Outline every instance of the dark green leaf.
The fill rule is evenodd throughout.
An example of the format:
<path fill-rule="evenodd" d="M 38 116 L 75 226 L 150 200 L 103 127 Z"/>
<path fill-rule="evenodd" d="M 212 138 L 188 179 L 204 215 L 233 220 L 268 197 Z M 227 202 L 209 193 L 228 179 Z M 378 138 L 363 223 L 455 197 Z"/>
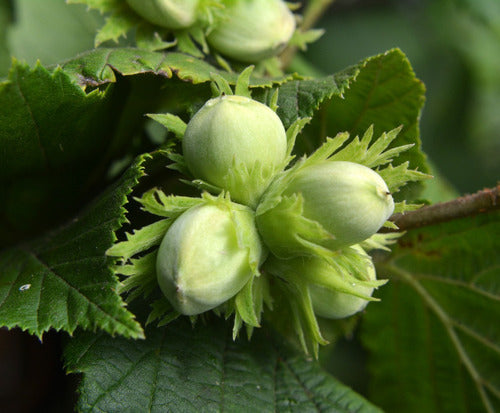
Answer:
<path fill-rule="evenodd" d="M 125 222 L 123 206 L 129 193 L 143 174 L 143 164 L 147 156 L 141 156 L 129 169 L 126 174 L 77 217 L 62 228 L 38 240 L 5 250 L 0 255 L 0 325 L 10 328 L 17 327 L 39 336 L 50 329 L 63 330 L 71 333 L 78 327 L 94 330 L 100 328 L 112 334 L 118 334 L 135 338 L 143 336 L 142 328 L 134 319 L 133 315 L 124 308 L 124 303 L 116 292 L 118 281 L 110 269 L 105 253 L 116 239 L 114 232 Z"/>
<path fill-rule="evenodd" d="M 15 243 L 26 233 L 31 234 L 66 215 L 68 210 L 84 200 L 82 196 L 95 184 L 92 173 L 99 165 L 109 145 L 110 125 L 114 119 L 111 114 L 113 101 L 111 93 L 95 91 L 87 95 L 59 69 L 51 73 L 40 65 L 32 69 L 16 62 L 10 72 L 8 79 L 0 83 L 0 147 L 0 187 L 2 201 L 0 205 L 0 246 Z"/>
<path fill-rule="evenodd" d="M 311 117 L 319 107 L 334 96 L 341 97 L 358 75 L 360 70 L 359 66 L 354 66 L 343 71 L 333 75 L 317 79 L 291 81 L 279 88 L 278 105 L 278 114 L 287 128 L 298 118 L 302 118 Z"/>
<path fill-rule="evenodd" d="M 367 311 L 363 324 L 363 339 L 371 353 L 372 386 L 371 391 L 372 400 L 388 410 L 398 412 L 494 412 L 500 409 L 500 259 L 500 212 L 495 212 L 445 223 L 410 232 L 401 240 L 393 255 L 377 268 L 381 277 L 390 276 L 390 282 L 380 290 L 381 303 Z"/>
<path fill-rule="evenodd" d="M 192 327 L 184 318 L 161 328 L 152 327 L 146 331 L 147 340 L 136 341 L 113 338 L 103 334 L 97 336 L 86 334 L 70 340 L 65 350 L 66 365 L 70 372 L 82 372 L 84 376 L 80 388 L 79 408 L 83 411 L 130 412 L 137 411 L 228 412 L 374 412 L 379 410 L 355 393 L 321 370 L 316 362 L 310 361 L 283 348 L 275 337 L 271 337 L 264 331 L 255 332 L 251 342 L 244 339 L 232 342 L 230 323 L 215 320 Z"/>

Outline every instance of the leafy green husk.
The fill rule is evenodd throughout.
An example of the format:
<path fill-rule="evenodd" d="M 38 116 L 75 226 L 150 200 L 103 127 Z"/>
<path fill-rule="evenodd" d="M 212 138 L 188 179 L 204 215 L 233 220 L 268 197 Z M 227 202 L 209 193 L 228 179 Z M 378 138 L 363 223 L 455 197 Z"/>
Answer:
<path fill-rule="evenodd" d="M 364 134 L 362 138 L 356 137 L 345 145 L 349 138 L 349 133 L 340 133 L 333 139 L 327 138 L 326 142 L 308 157 L 303 157 L 291 167 L 277 176 L 264 195 L 256 212 L 256 217 L 259 230 L 271 251 L 278 257 L 287 258 L 299 255 L 314 255 L 321 256 L 328 260 L 335 261 L 335 251 L 331 251 L 325 247 L 327 241 L 335 237 L 335 234 L 331 234 L 317 222 L 308 218 L 303 215 L 303 197 L 299 194 L 288 196 L 283 195 L 295 175 L 303 169 L 322 162 L 335 161 L 350 161 L 375 169 L 384 179 L 391 193 L 395 193 L 405 184 L 411 181 L 417 181 L 430 177 L 425 174 L 415 170 L 409 170 L 407 162 L 394 168 L 391 163 L 402 153 L 414 145 L 405 145 L 397 147 L 388 148 L 391 143 L 396 138 L 400 128 L 384 133 L 377 139 L 373 141 L 373 130 L 371 126 Z M 415 205 L 403 203 L 397 203 L 396 207 L 399 212 L 414 209 Z"/>

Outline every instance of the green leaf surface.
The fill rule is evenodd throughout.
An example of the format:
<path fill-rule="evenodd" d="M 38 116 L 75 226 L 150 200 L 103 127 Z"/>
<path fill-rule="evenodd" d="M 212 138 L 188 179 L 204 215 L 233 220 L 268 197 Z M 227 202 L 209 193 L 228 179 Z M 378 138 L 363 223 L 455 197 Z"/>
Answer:
<path fill-rule="evenodd" d="M 175 74 L 181 80 L 195 84 L 212 81 L 213 73 L 218 74 L 232 84 L 236 84 L 238 73 L 229 73 L 215 67 L 204 61 L 186 54 L 174 52 L 168 53 L 153 52 L 134 48 L 116 48 L 112 49 L 100 48 L 82 54 L 71 60 L 61 64 L 62 69 L 82 86 L 96 86 L 116 81 L 116 72 L 122 75 L 127 76 L 143 73 L 149 73 L 170 78 Z M 293 78 L 289 75 L 284 77 L 270 78 L 251 78 L 250 87 L 270 87 Z"/>
<path fill-rule="evenodd" d="M 143 336 L 142 328 L 130 312 L 125 309 L 124 303 L 116 291 L 119 285 L 118 281 L 109 267 L 109 262 L 104 253 L 112 245 L 116 238 L 113 232 L 125 222 L 123 205 L 127 202 L 127 196 L 143 174 L 143 164 L 147 156 L 141 156 L 120 179 L 77 217 L 60 229 L 37 240 L 0 252 L 0 325 L 10 328 L 18 327 L 40 337 L 49 329 L 64 330 L 71 333 L 78 327 L 94 330 L 101 329 L 113 334 L 117 334 L 135 338 Z"/>
<path fill-rule="evenodd" d="M 279 89 L 277 113 L 283 122 L 286 129 L 295 121 L 299 118 L 304 118 L 311 117 L 320 106 L 335 96 L 342 97 L 345 92 L 355 80 L 359 73 L 360 69 L 358 66 L 353 66 L 339 73 L 322 78 L 290 81 Z"/>
<path fill-rule="evenodd" d="M 397 48 L 383 54 L 368 58 L 360 63 L 334 75 L 312 80 L 297 80 L 288 82 L 279 89 L 278 113 L 287 127 L 299 117 L 313 116 L 313 122 L 306 128 L 302 140 L 298 140 L 298 147 L 305 152 L 312 152 L 328 136 L 332 137 L 345 130 L 353 138 L 357 136 L 361 137 L 372 124 L 374 128 L 374 136 L 380 136 L 383 132 L 404 126 L 390 147 L 402 146 L 410 144 L 416 145 L 398 157 L 394 165 L 409 161 L 411 169 L 417 169 L 422 172 L 427 172 L 428 168 L 423 154 L 420 150 L 419 128 L 418 124 L 423 103 L 425 89 L 421 81 L 417 79 L 405 55 Z M 399 198 L 402 199 L 409 193 L 404 190 Z M 408 186 L 415 187 L 415 183 Z"/>
<path fill-rule="evenodd" d="M 251 342 L 243 339 L 232 342 L 230 324 L 214 318 L 205 324 L 197 324 L 194 328 L 184 318 L 161 328 L 151 327 L 146 332 L 147 340 L 136 341 L 112 338 L 104 334 L 98 335 L 83 334 L 69 341 L 65 349 L 66 366 L 69 371 L 83 373 L 78 407 L 83 411 L 132 412 L 136 411 L 229 412 L 379 412 L 377 408 L 321 370 L 317 363 L 295 354 L 282 347 L 276 338 L 261 330 L 255 332 Z"/>
<path fill-rule="evenodd" d="M 59 69 L 51 73 L 39 64 L 32 68 L 14 61 L 8 79 L 0 82 L 0 189 L 2 201 L 0 205 L 0 245 L 11 245 L 27 234 L 32 234 L 47 227 L 56 220 L 67 217 L 68 210 L 73 209 L 88 196 L 88 192 L 96 183 L 92 171 L 100 165 L 109 145 L 112 124 L 116 117 L 112 116 L 114 95 L 109 92 L 96 91 L 86 94 Z"/>
<path fill-rule="evenodd" d="M 371 395 L 373 400 L 388 411 L 401 412 L 492 412 L 500 410 L 500 239 L 500 211 L 466 218 L 412 231 L 400 240 L 392 255 L 378 266 L 378 273 L 382 276 L 390 275 L 390 282 L 379 292 L 382 303 L 366 312 L 362 327 L 362 337 L 371 354 L 370 369 L 372 373 Z"/>

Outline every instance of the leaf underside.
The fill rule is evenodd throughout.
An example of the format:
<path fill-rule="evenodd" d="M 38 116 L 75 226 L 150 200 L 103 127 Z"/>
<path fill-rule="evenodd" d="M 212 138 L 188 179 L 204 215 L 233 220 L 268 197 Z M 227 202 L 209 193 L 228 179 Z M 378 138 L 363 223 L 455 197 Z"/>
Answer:
<path fill-rule="evenodd" d="M 371 363 L 372 381 L 371 392 L 372 400 L 390 411 L 420 412 L 424 411 L 491 412 L 500 410 L 500 323 L 500 254 L 500 237 L 500 211 L 408 232 L 400 241 L 391 258 L 378 266 L 379 273 L 391 275 L 391 281 L 379 292 L 383 304 L 368 311 L 363 323 L 363 340 L 372 354 Z"/>

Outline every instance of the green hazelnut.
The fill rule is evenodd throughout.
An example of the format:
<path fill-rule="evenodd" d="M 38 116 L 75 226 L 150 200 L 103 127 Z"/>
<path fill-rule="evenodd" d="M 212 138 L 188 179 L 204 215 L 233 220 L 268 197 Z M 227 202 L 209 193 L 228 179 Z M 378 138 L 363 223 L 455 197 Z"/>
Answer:
<path fill-rule="evenodd" d="M 287 142 L 286 133 L 280 119 L 275 112 L 265 105 L 247 97 L 231 95 L 224 95 L 208 101 L 193 117 L 188 124 L 182 141 L 183 153 L 187 167 L 194 176 L 229 192 L 233 200 L 251 206 L 255 206 L 275 174 L 282 169 L 287 155 Z"/>
<path fill-rule="evenodd" d="M 219 306 L 239 292 L 256 271 L 262 257 L 262 247 L 254 222 L 254 213 L 248 208 L 232 203 L 210 203 L 192 207 L 175 220 L 168 230 L 158 250 L 156 266 L 158 283 L 162 291 L 175 309 L 185 315 L 196 315 Z"/>
<path fill-rule="evenodd" d="M 367 306 L 368 302 L 367 300 L 358 296 L 326 287 L 326 286 L 313 283 L 309 285 L 309 291 L 314 311 L 318 316 L 333 319 L 345 318 L 361 311 Z M 330 276 L 342 277 L 342 275 L 337 273 L 324 259 L 313 258 L 303 263 L 305 271 L 321 273 L 330 273 Z M 364 280 L 372 281 L 376 281 L 376 273 L 375 268 L 371 260 L 365 252 L 366 257 L 363 274 Z M 350 284 L 359 294 L 367 297 L 371 297 L 373 293 L 374 287 L 363 285 L 359 285 L 355 282 Z"/>
<path fill-rule="evenodd" d="M 394 209 L 394 202 L 386 184 L 379 174 L 367 167 L 360 164 L 343 161 L 325 161 L 318 164 L 309 166 L 299 170 L 285 190 L 283 195 L 301 194 L 303 201 L 303 216 L 318 223 L 335 238 L 330 240 L 324 245 L 332 249 L 337 249 L 361 242 L 376 233 L 384 223 L 391 215 Z"/>
<path fill-rule="evenodd" d="M 199 0 L 127 0 L 127 2 L 132 9 L 142 17 L 151 23 L 169 29 L 180 29 L 189 27 L 195 23 L 197 16 L 197 11 Z"/>
<path fill-rule="evenodd" d="M 276 55 L 286 46 L 295 30 L 296 25 L 294 17 L 284 1 L 280 0 L 226 0 L 223 15 L 218 24 L 208 36 L 207 40 L 212 47 L 227 57 L 244 62 L 256 62 Z"/>

